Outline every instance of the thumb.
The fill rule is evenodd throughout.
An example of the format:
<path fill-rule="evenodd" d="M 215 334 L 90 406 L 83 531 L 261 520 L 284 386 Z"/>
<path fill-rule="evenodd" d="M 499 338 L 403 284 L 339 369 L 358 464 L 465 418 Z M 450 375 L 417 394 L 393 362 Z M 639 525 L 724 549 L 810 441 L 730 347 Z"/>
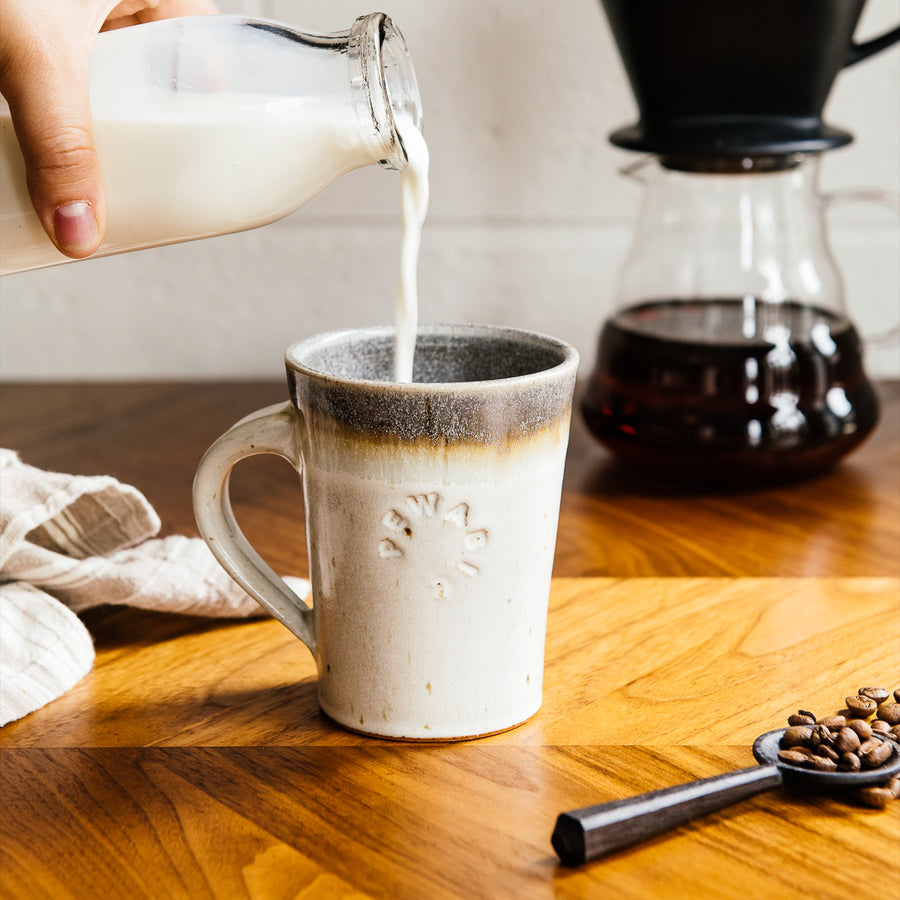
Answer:
<path fill-rule="evenodd" d="M 83 258 L 94 252 L 101 242 L 105 227 L 105 206 L 100 172 L 93 140 L 89 96 L 88 48 L 81 53 L 74 47 L 57 44 L 52 52 L 32 53 L 4 71 L 3 88 L 26 167 L 28 190 L 36 213 L 44 229 L 61 252 L 73 258 Z"/>

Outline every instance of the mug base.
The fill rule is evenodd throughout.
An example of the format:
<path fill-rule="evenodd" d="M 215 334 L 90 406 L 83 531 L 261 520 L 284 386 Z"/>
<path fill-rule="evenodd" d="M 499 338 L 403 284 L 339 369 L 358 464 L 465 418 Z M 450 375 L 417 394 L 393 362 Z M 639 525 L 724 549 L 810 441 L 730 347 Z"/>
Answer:
<path fill-rule="evenodd" d="M 516 729 L 532 718 L 538 711 L 540 707 L 514 723 L 490 730 L 454 735 L 439 735 L 389 734 L 374 730 L 370 730 L 358 725 L 351 725 L 344 722 L 339 718 L 320 705 L 320 709 L 325 716 L 342 728 L 353 733 L 372 738 L 409 743 L 440 743 L 459 742 L 478 739 L 500 734 Z"/>

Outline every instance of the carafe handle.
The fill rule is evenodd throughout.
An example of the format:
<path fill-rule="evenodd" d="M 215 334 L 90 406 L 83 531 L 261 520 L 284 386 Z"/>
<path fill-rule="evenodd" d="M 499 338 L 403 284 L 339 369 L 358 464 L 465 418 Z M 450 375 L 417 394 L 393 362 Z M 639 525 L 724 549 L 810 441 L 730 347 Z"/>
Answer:
<path fill-rule="evenodd" d="M 821 198 L 823 211 L 827 212 L 838 205 L 856 203 L 872 203 L 887 207 L 896 213 L 900 214 L 900 195 L 889 191 L 874 189 L 862 189 L 848 188 L 822 193 Z M 886 330 L 872 334 L 863 334 L 865 341 L 872 344 L 885 344 L 895 340 L 900 336 L 900 320 Z"/>

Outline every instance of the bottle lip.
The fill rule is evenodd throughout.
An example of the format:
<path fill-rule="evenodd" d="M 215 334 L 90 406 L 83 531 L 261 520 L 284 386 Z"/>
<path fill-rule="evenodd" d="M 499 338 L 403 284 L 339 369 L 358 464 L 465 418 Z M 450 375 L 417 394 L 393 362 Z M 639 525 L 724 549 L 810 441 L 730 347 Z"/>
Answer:
<path fill-rule="evenodd" d="M 374 123 L 376 137 L 381 143 L 383 156 L 378 162 L 386 168 L 403 169 L 409 163 L 397 122 L 397 117 L 408 117 L 417 128 L 421 128 L 422 110 L 418 86 L 412 62 L 403 35 L 385 13 L 374 13 L 358 17 L 350 30 L 348 51 L 351 69 L 351 83 L 361 121 Z"/>

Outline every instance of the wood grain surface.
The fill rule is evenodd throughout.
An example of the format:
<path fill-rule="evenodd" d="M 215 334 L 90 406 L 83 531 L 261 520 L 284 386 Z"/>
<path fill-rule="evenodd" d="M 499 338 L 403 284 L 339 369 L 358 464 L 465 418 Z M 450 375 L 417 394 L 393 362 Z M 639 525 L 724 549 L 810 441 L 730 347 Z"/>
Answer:
<path fill-rule="evenodd" d="M 558 865 L 549 840 L 558 813 L 754 764 L 750 743 L 799 707 L 832 713 L 863 683 L 900 687 L 900 389 L 884 387 L 887 414 L 875 436 L 835 473 L 805 484 L 758 492 L 707 493 L 641 481 L 614 468 L 575 421 L 549 619 L 543 708 L 514 731 L 467 743 L 401 744 L 361 737 L 335 726 L 317 710 L 314 662 L 300 643 L 274 621 L 219 622 L 106 607 L 84 614 L 98 652 L 92 673 L 60 699 L 0 731 L 0 896 L 6 898 L 281 897 L 466 898 L 836 898 L 858 897 L 861 885 L 885 898 L 900 879 L 900 802 L 879 812 L 842 797 L 768 793 L 608 859 L 572 871 Z M 194 533 L 189 486 L 196 458 L 216 435 L 244 413 L 282 398 L 280 385 L 5 385 L 0 390 L 3 442 L 34 464 L 71 472 L 113 474 L 141 489 L 160 511 L 166 533 Z M 249 460 L 235 477 L 233 500 L 246 531 L 279 570 L 304 575 L 306 562 L 295 473 L 277 460 Z"/>
<path fill-rule="evenodd" d="M 554 582 L 549 624 L 544 707 L 529 723 L 506 734 L 459 744 L 398 744 L 355 736 L 330 723 L 316 709 L 313 666 L 306 651 L 275 621 L 220 625 L 196 621 L 175 639 L 152 638 L 134 621 L 124 632 L 109 621 L 95 633 L 99 656 L 93 672 L 66 696 L 3 731 L 0 776 L 6 814 L 2 844 L 4 897 L 105 897 L 211 896 L 536 897 L 620 896 L 625 897 L 786 897 L 800 883 L 805 896 L 844 898 L 860 882 L 894 872 L 900 829 L 900 803 L 883 812 L 865 809 L 843 798 L 768 794 L 575 872 L 558 866 L 548 840 L 558 812 L 752 765 L 751 742 L 799 706 L 830 713 L 863 683 L 896 683 L 900 642 L 897 579 L 674 579 L 561 579 Z M 851 858 L 854 865 L 824 866 L 821 860 Z"/>
<path fill-rule="evenodd" d="M 765 490 L 708 490 L 644 478 L 616 467 L 574 415 L 562 504 L 555 573 L 561 576 L 845 576 L 900 575 L 900 382 L 878 385 L 883 416 L 868 441 L 830 474 L 804 482 Z M 112 474 L 143 491 L 160 513 L 165 533 L 196 533 L 190 501 L 191 482 L 199 457 L 219 434 L 250 411 L 287 399 L 286 385 L 274 383 L 157 383 L 151 384 L 54 384 L 0 385 L 0 430 L 3 446 L 15 448 L 29 464 L 81 474 Z M 232 502 L 247 535 L 267 551 L 276 570 L 305 573 L 307 564 L 296 475 L 286 462 L 271 457 L 246 460 L 237 467 L 232 480 Z"/>

